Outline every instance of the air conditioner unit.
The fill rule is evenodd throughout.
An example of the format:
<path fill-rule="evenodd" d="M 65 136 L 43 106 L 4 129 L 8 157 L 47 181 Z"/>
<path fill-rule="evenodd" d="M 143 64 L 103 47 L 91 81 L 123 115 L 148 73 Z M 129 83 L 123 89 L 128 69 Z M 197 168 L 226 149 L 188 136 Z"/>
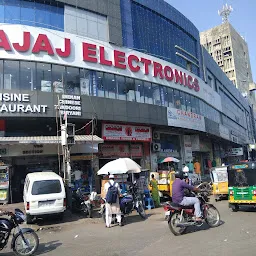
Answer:
<path fill-rule="evenodd" d="M 161 149 L 161 144 L 159 143 L 152 143 L 152 151 L 155 152 L 159 152 Z"/>
<path fill-rule="evenodd" d="M 153 140 L 160 140 L 160 132 L 154 131 L 153 134 Z"/>

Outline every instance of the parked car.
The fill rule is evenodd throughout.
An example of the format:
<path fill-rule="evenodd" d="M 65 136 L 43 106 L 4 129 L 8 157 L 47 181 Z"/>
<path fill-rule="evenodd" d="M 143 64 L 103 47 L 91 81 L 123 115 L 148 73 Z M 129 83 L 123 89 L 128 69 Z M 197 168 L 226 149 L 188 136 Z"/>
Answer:
<path fill-rule="evenodd" d="M 62 178 L 54 172 L 35 172 L 33 173 L 29 173 L 26 177 L 24 185 L 24 190 L 23 197 L 27 220 L 27 224 L 31 224 L 34 218 L 43 217 L 51 215 L 55 215 L 59 216 L 59 220 L 63 218 L 64 211 L 66 210 L 66 196 L 64 184 Z"/>

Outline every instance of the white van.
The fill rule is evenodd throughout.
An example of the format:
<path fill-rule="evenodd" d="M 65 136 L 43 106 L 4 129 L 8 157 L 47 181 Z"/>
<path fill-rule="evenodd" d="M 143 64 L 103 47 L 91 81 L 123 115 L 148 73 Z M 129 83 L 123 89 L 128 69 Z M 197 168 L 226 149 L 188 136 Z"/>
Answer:
<path fill-rule="evenodd" d="M 27 219 L 28 224 L 32 223 L 33 218 L 39 217 L 43 217 L 47 215 L 59 215 L 61 220 L 66 209 L 66 196 L 64 184 L 62 178 L 54 172 L 35 172 L 33 173 L 29 173 L 26 177 L 24 185 L 24 190 L 23 195 L 24 203 Z"/>

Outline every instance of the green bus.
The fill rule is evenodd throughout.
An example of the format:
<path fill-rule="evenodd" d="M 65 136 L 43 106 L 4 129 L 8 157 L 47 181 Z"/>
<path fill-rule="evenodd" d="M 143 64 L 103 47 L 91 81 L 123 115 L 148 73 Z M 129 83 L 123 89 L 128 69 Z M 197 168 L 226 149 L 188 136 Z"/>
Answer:
<path fill-rule="evenodd" d="M 243 205 L 250 206 L 256 206 L 256 162 L 242 162 L 234 164 L 228 166 L 228 179 L 229 203 L 229 207 L 234 211 L 239 211 L 239 206 Z"/>

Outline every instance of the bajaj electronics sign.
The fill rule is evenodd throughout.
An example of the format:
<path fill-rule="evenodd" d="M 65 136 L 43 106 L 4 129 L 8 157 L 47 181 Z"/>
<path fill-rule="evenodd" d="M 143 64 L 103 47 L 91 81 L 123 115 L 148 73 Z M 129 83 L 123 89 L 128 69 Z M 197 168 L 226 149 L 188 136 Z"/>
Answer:
<path fill-rule="evenodd" d="M 205 131 L 205 121 L 203 116 L 190 112 L 178 109 L 168 107 L 167 110 L 167 114 L 168 126 L 181 127 L 189 129 L 201 131 Z"/>
<path fill-rule="evenodd" d="M 30 103 L 31 99 L 29 94 L 25 94 L 7 93 L 0 93 L 0 112 L 1 114 L 10 113 L 46 113 L 47 107 L 47 105 L 35 105 Z"/>

